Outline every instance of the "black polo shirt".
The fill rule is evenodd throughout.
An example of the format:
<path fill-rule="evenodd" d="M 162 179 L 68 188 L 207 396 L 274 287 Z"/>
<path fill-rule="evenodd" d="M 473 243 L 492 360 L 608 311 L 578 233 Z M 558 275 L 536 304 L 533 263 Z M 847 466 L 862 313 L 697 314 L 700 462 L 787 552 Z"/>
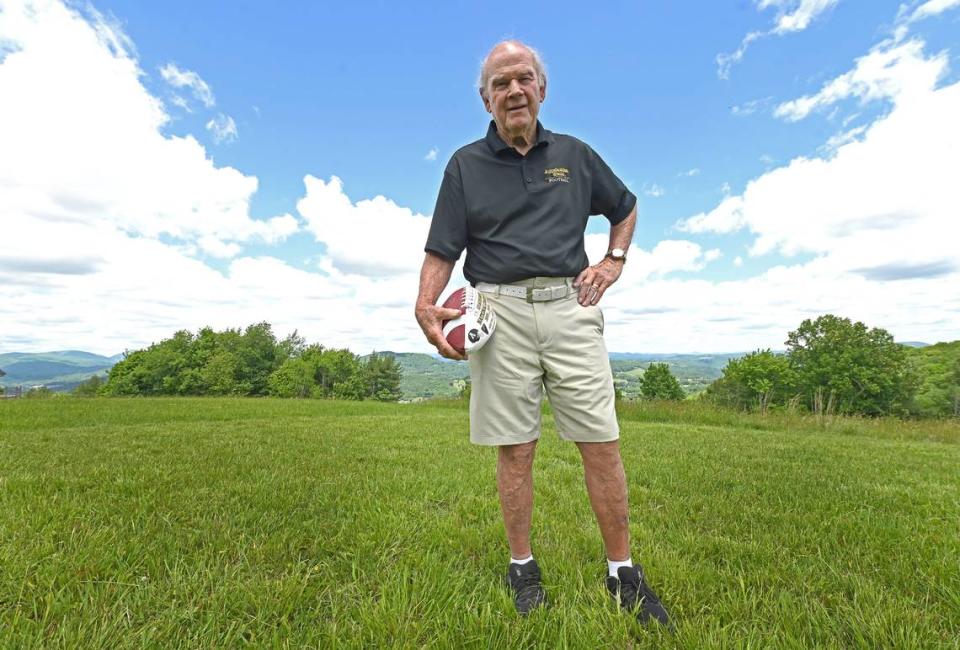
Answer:
<path fill-rule="evenodd" d="M 492 120 L 486 137 L 463 147 L 454 154 L 446 167 L 433 216 L 425 250 L 455 261 L 466 247 L 464 274 L 469 282 L 508 283 L 535 276 L 575 276 L 589 264 L 583 244 L 588 215 L 604 214 L 613 226 L 626 218 L 636 204 L 636 197 L 589 146 L 574 137 L 550 132 L 537 123 L 537 142 L 524 157 L 499 137 Z"/>

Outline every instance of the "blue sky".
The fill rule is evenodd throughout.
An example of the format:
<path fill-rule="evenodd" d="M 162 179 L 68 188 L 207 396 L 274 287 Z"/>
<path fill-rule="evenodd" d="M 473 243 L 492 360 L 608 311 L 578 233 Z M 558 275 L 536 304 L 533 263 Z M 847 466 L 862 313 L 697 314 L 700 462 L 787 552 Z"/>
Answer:
<path fill-rule="evenodd" d="M 0 93 L 15 106 L 0 115 L 12 135 L 58 123 L 57 137 L 31 151 L 75 162 L 31 177 L 17 165 L 18 149 L 0 150 L 0 183 L 30 190 L 31 201 L 0 203 L 0 219 L 19 234 L 0 247 L 0 290 L 18 325 L 0 332 L 0 351 L 78 347 L 111 353 L 209 323 L 226 327 L 269 319 L 281 332 L 297 327 L 312 340 L 351 347 L 429 351 L 410 315 L 421 249 L 385 232 L 419 233 L 432 211 L 444 164 L 456 148 L 483 135 L 488 120 L 474 86 L 481 58 L 498 39 L 519 38 L 539 48 L 547 63 L 550 81 L 540 119 L 551 130 L 573 134 L 591 144 L 640 198 L 639 224 L 623 285 L 608 295 L 609 348 L 622 351 L 728 351 L 780 346 L 788 330 L 822 307 L 888 329 L 901 341 L 958 338 L 956 303 L 941 296 L 960 271 L 957 253 L 941 243 L 958 228 L 945 214 L 955 196 L 929 173 L 912 177 L 909 161 L 897 160 L 900 139 L 883 137 L 884 123 L 947 130 L 923 139 L 941 157 L 938 142 L 956 137 L 957 122 L 924 120 L 952 105 L 960 52 L 960 1 L 775 0 L 655 3 L 463 3 L 217 3 L 97 1 L 92 5 L 0 1 Z M 837 210 L 813 219 L 809 238 L 797 228 L 798 199 L 835 194 Z M 163 198 L 162 210 L 82 175 L 96 172 Z M 103 304 L 137 294 L 118 308 L 129 325 L 111 325 L 93 310 L 56 304 Z M 903 178 L 906 188 L 874 207 L 868 180 L 874 173 L 878 179 Z M 588 253 L 603 247 L 606 222 L 595 217 L 588 228 Z M 47 94 L 17 86 L 16 66 L 30 67 Z M 117 247 L 135 247 L 143 264 L 133 274 L 117 256 Z M 876 298 L 902 295 L 911 309 L 877 309 Z M 169 277 L 143 270 L 154 255 L 177 270 Z M 66 208 L 53 226 L 40 206 L 46 199 Z M 87 238 L 100 243 L 79 259 L 69 243 Z M 80 41 L 95 33 L 104 53 Z M 273 281 L 289 285 L 279 304 Z M 39 309 L 50 326 L 28 322 Z M 149 147 L 123 149 L 142 135 Z M 152 302 L 143 295 L 170 291 L 171 296 Z M 788 103 L 803 98 L 814 108 L 801 110 Z M 296 285 L 314 297 L 300 305 Z M 98 141 L 81 133 L 96 123 Z M 307 175 L 319 181 L 313 193 L 304 184 Z M 745 43 L 741 58 L 722 64 Z M 219 205 L 228 216 L 206 218 Z M 884 65 L 860 64 L 870 54 Z M 936 170 L 952 161 L 934 157 Z"/>

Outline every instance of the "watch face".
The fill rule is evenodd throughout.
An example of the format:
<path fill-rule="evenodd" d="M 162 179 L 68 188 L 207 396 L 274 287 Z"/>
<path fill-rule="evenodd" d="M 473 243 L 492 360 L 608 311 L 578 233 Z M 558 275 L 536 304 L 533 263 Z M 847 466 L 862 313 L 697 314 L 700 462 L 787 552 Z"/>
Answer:
<path fill-rule="evenodd" d="M 623 257 L 624 257 L 625 253 L 623 249 L 617 248 L 615 248 L 611 250 L 611 255 L 618 258 Z"/>

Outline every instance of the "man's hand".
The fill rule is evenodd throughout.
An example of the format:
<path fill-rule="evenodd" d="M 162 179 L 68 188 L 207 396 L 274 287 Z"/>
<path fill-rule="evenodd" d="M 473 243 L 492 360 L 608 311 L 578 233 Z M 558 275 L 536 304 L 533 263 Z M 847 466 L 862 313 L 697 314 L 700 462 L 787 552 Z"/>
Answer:
<path fill-rule="evenodd" d="M 427 251 L 421 271 L 419 292 L 415 307 L 415 316 L 428 341 L 437 348 L 438 352 L 444 357 L 456 360 L 466 360 L 466 355 L 459 353 L 449 345 L 442 332 L 442 324 L 444 320 L 455 318 L 460 315 L 459 310 L 440 307 L 436 304 L 443 289 L 449 281 L 455 261 Z"/>
<path fill-rule="evenodd" d="M 573 287 L 579 289 L 578 302 L 582 305 L 597 305 L 606 289 L 618 280 L 621 274 L 624 262 L 605 257 L 598 263 L 583 270 L 574 280 Z"/>
<path fill-rule="evenodd" d="M 442 321 L 460 317 L 460 311 L 456 309 L 444 308 L 436 305 L 426 304 L 417 304 L 415 311 L 416 318 L 428 341 L 437 348 L 438 352 L 444 357 L 455 360 L 466 360 L 466 355 L 458 352 L 446 341 L 442 331 Z"/>

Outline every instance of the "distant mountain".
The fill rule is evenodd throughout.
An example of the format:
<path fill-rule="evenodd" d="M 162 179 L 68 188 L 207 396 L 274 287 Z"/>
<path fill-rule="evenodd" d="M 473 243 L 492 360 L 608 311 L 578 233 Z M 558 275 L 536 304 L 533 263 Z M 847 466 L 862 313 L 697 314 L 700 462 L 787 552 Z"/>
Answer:
<path fill-rule="evenodd" d="M 906 346 L 916 348 L 920 348 L 929 347 L 931 344 L 923 342 L 914 342 L 900 342 L 900 344 Z"/>
<path fill-rule="evenodd" d="M 665 363 L 687 393 L 694 394 L 703 390 L 713 381 L 722 376 L 722 370 L 729 360 L 743 356 L 744 352 L 714 354 L 629 353 L 614 353 L 609 354 L 615 383 L 625 397 L 634 398 L 640 395 L 640 380 L 647 367 L 652 363 Z"/>
<path fill-rule="evenodd" d="M 114 364 L 123 358 L 123 353 L 109 357 L 81 351 L 71 350 L 42 353 L 0 353 L 0 368 L 8 374 L 0 378 L 0 386 L 21 386 L 28 387 L 42 385 L 56 391 L 68 391 L 95 374 L 106 375 Z M 633 397 L 639 394 L 640 379 L 650 363 L 666 363 L 688 393 L 698 392 L 720 375 L 728 360 L 744 353 L 709 354 L 612 353 L 610 357 L 615 381 L 626 396 Z M 385 352 L 377 353 L 395 357 L 402 368 L 401 392 L 404 398 L 456 397 L 463 381 L 469 377 L 468 363 L 448 360 L 434 354 Z"/>
<path fill-rule="evenodd" d="M 7 374 L 0 378 L 0 386 L 21 386 L 28 387 L 42 385 L 57 391 L 68 391 L 83 381 L 94 375 L 106 375 L 111 367 L 122 358 L 123 354 L 107 357 L 87 352 L 73 350 L 38 353 L 0 353 L 0 368 Z"/>

